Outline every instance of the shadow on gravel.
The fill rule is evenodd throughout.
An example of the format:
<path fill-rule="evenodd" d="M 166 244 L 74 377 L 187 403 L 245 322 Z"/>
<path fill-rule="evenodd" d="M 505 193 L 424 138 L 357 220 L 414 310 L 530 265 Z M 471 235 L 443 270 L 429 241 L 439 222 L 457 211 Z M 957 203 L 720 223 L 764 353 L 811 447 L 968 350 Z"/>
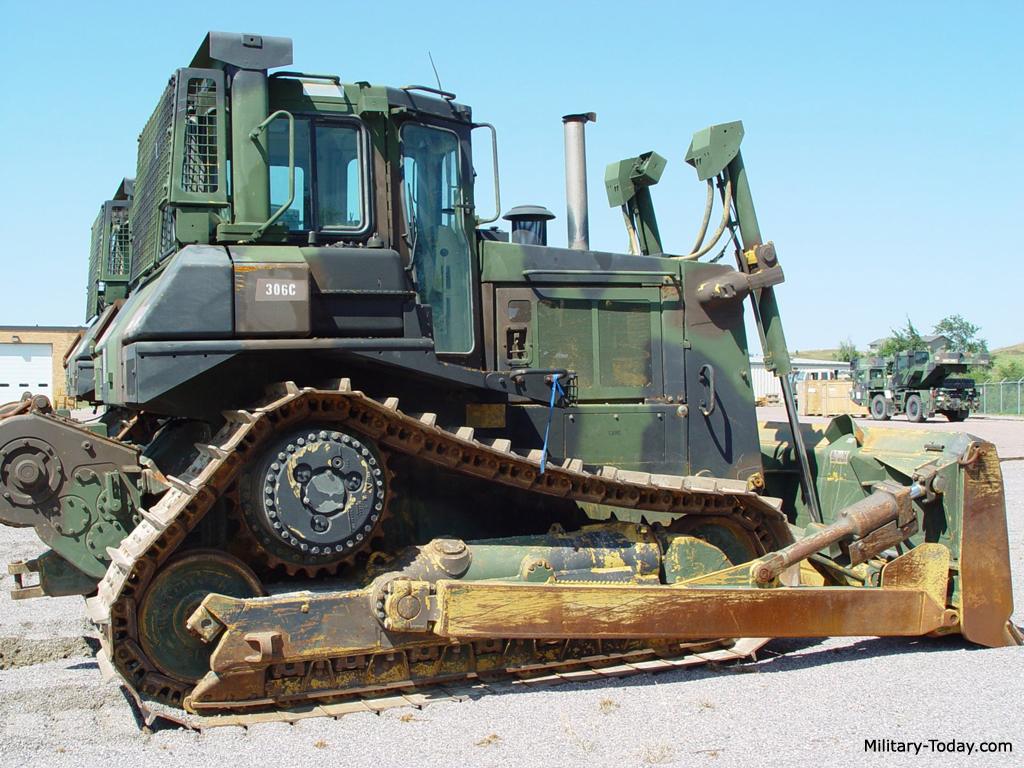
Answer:
<path fill-rule="evenodd" d="M 694 683 L 726 675 L 795 673 L 801 670 L 819 668 L 827 665 L 894 656 L 938 653 L 986 651 L 990 649 L 974 645 L 958 634 L 939 638 L 864 638 L 845 646 L 815 648 L 826 641 L 819 638 L 788 638 L 772 640 L 757 652 L 757 660 L 744 660 L 724 663 L 711 662 L 701 666 L 610 679 L 606 681 L 590 681 L 543 689 L 554 694 L 576 690 L 581 686 L 598 689 L 655 685 L 659 682 L 679 682 Z M 489 695 L 517 695 L 515 690 L 498 692 Z"/>
<path fill-rule="evenodd" d="M 756 662 L 739 662 L 733 666 L 739 671 L 774 673 L 813 668 L 837 662 L 841 663 L 856 660 L 864 660 L 898 655 L 942 653 L 962 651 L 982 651 L 988 649 L 972 644 L 960 635 L 951 635 L 938 638 L 864 638 L 846 646 L 822 648 L 808 652 L 796 653 L 820 642 L 812 641 L 803 645 L 793 645 L 793 640 L 775 640 L 766 645 L 759 653 L 761 658 Z"/>
<path fill-rule="evenodd" d="M 77 664 L 71 665 L 66 668 L 69 670 L 95 670 L 99 668 L 98 662 L 83 662 Z"/>
<path fill-rule="evenodd" d="M 135 698 L 124 685 L 120 685 L 119 690 L 126 702 L 139 732 L 147 734 L 165 731 L 190 731 L 191 729 L 186 725 L 172 721 L 158 715 L 154 719 L 151 725 L 146 724 L 145 717 Z"/>
<path fill-rule="evenodd" d="M 129 709 L 132 714 L 136 726 L 139 731 L 144 731 L 149 732 L 159 728 L 158 724 L 162 722 L 159 718 L 153 723 L 156 728 L 146 725 L 144 717 L 135 699 L 129 692 L 125 686 L 121 685 L 119 690 L 128 705 Z"/>
<path fill-rule="evenodd" d="M 959 634 L 936 638 L 864 638 L 846 646 L 816 648 L 825 641 L 817 638 L 783 639 L 772 640 L 757 652 L 757 661 L 746 660 L 727 663 L 711 663 L 700 667 L 657 673 L 659 678 L 683 681 L 696 681 L 727 674 L 776 674 L 818 668 L 826 665 L 894 656 L 938 653 L 986 651 L 990 649 L 972 644 Z"/>

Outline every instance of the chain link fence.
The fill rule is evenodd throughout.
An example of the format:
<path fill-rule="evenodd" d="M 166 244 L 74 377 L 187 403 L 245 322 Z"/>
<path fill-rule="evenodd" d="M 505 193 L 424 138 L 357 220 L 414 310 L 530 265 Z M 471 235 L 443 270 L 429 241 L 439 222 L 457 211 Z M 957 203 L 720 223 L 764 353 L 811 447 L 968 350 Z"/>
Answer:
<path fill-rule="evenodd" d="M 1016 381 L 1010 380 L 991 382 L 978 383 L 980 401 L 979 414 L 999 414 L 1024 415 L 1024 378 Z"/>

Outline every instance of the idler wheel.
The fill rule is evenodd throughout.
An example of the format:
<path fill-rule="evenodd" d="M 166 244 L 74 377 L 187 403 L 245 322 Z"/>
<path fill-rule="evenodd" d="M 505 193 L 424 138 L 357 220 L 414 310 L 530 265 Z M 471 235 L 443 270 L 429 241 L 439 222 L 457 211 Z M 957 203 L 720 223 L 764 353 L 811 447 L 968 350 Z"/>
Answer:
<path fill-rule="evenodd" d="M 241 484 L 243 516 L 259 542 L 273 556 L 298 566 L 315 566 L 339 562 L 362 548 L 368 542 L 382 520 L 387 497 L 386 476 L 381 460 L 370 441 L 338 430 L 307 427 L 282 435 L 243 476 Z"/>
<path fill-rule="evenodd" d="M 186 622 L 207 595 L 213 593 L 238 598 L 258 597 L 264 594 L 261 583 L 252 571 L 236 558 L 216 550 L 193 550 L 171 560 L 155 574 L 139 604 L 139 643 L 149 659 L 160 672 L 183 683 L 193 684 L 202 679 L 209 670 L 211 655 L 216 645 L 204 642 L 187 629 Z"/>

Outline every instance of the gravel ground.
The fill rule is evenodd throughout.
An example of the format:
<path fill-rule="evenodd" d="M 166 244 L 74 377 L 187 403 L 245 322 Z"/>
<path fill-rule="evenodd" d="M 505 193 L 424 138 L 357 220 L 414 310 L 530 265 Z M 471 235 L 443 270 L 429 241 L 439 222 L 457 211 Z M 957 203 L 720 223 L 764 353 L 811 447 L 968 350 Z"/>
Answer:
<path fill-rule="evenodd" d="M 144 730 L 123 691 L 102 681 L 91 651 L 97 645 L 77 597 L 13 602 L 2 594 L 0 607 L 0 765 L 74 765 L 135 766 L 169 758 L 177 766 L 286 766 L 366 763 L 376 765 L 620 765 L 773 766 L 857 763 L 868 765 L 1024 765 L 1024 712 L 1019 705 L 1024 657 L 1021 649 L 977 649 L 956 638 L 910 640 L 867 638 L 771 641 L 755 662 L 488 696 L 478 700 L 372 714 L 240 728 L 219 728 L 200 733 L 166 725 Z M 1024 596 L 1024 460 L 1003 462 L 1015 595 Z M 1024 457 L 1024 420 L 972 418 L 966 425 L 927 424 L 929 430 L 963 429 L 996 443 L 1002 457 Z M 32 556 L 42 549 L 31 531 L 0 527 L 0 561 Z M 865 752 L 866 739 L 926 742 L 919 755 Z M 974 743 L 974 754 L 938 752 L 928 741 Z M 979 755 L 979 743 L 1012 742 L 1013 754 Z M 779 409 L 762 409 L 761 418 L 783 419 Z M 0 589 L 5 594 L 13 582 L 5 574 Z M 891 427 L 913 426 L 894 419 Z"/>

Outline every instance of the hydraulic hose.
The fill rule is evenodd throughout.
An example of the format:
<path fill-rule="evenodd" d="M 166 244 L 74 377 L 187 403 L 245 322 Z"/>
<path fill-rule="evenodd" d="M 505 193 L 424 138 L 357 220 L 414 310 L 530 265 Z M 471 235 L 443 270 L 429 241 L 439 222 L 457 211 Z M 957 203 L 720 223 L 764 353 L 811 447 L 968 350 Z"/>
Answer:
<path fill-rule="evenodd" d="M 698 250 L 691 253 L 685 256 L 677 257 L 681 260 L 696 260 L 710 251 L 722 236 L 728 224 L 731 210 L 732 192 L 732 183 L 731 179 L 726 183 L 725 192 L 723 198 L 723 212 L 721 221 L 719 227 L 710 241 Z"/>
<path fill-rule="evenodd" d="M 695 244 L 691 249 L 690 253 L 696 252 L 702 245 L 707 232 L 713 208 L 714 194 L 714 187 L 713 178 L 707 180 L 708 190 L 706 205 L 702 223 Z"/>

